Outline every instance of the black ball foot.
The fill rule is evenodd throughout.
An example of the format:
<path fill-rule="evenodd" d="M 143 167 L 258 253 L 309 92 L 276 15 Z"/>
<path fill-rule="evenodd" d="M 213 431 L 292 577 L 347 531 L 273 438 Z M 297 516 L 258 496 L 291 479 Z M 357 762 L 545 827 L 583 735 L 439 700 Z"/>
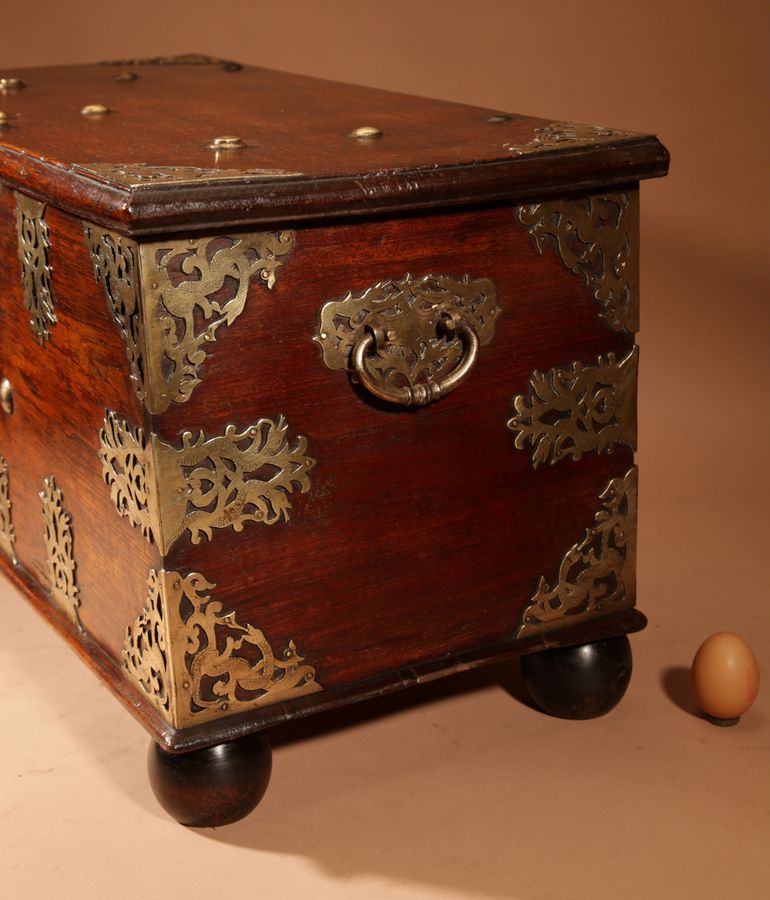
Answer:
<path fill-rule="evenodd" d="M 587 719 L 601 716 L 614 708 L 624 695 L 630 680 L 632 669 L 632 657 L 628 637 L 622 636 L 582 645 L 546 650 L 524 656 L 521 661 L 523 677 L 532 699 L 545 712 L 554 716 L 572 719 Z"/>
<path fill-rule="evenodd" d="M 271 775 L 272 757 L 269 739 L 261 732 L 226 743 L 181 754 L 169 753 L 153 742 L 149 747 L 148 762 L 149 780 L 154 793 L 161 806 L 181 824 L 194 827 L 216 827 L 232 823 L 244 817 L 254 809 L 265 793 Z"/>

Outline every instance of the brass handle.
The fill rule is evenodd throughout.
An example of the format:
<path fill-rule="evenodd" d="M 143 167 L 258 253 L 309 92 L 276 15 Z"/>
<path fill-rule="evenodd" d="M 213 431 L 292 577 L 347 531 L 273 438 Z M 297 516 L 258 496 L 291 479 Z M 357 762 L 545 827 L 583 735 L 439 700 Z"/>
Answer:
<path fill-rule="evenodd" d="M 479 348 L 479 339 L 475 329 L 460 319 L 459 321 L 446 314 L 441 321 L 442 328 L 451 336 L 456 335 L 463 344 L 463 355 L 461 363 L 449 374 L 438 380 L 429 379 L 425 382 L 414 385 L 393 386 L 378 382 L 370 373 L 366 365 L 366 358 L 371 349 L 381 346 L 386 338 L 381 331 L 368 328 L 354 345 L 351 357 L 354 372 L 361 384 L 372 394 L 383 401 L 408 407 L 413 406 L 424 406 L 440 398 L 455 389 L 467 376 L 476 362 Z"/>

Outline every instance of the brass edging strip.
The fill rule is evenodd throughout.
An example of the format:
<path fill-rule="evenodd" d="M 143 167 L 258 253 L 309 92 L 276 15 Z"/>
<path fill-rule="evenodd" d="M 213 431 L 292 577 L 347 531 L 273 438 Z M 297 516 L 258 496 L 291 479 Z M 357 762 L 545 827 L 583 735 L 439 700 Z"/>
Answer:
<path fill-rule="evenodd" d="M 599 496 L 603 507 L 594 515 L 595 523 L 587 529 L 583 538 L 567 550 L 560 564 L 553 588 L 544 576 L 540 576 L 535 593 L 523 613 L 517 639 L 634 607 L 636 595 L 636 554 L 638 469 L 633 465 L 624 476 L 611 479 Z"/>
<path fill-rule="evenodd" d="M 201 367 L 207 358 L 209 345 L 216 341 L 218 328 L 231 325 L 243 312 L 252 279 L 257 276 L 266 289 L 272 290 L 283 258 L 295 248 L 293 231 L 247 233 L 234 235 L 138 243 L 111 230 L 84 221 L 83 225 L 97 283 L 101 284 L 110 311 L 124 338 L 134 391 L 151 414 L 161 414 L 173 404 L 186 403 L 201 380 Z"/>

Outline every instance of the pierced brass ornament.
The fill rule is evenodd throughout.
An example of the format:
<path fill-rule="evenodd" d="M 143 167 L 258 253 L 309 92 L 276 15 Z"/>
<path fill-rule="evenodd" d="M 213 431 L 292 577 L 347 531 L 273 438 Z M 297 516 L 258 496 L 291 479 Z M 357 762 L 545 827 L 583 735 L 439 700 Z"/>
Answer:
<path fill-rule="evenodd" d="M 15 566 L 19 563 L 15 553 L 15 534 L 12 519 L 12 502 L 10 498 L 8 465 L 4 457 L 0 454 L 0 549 Z"/>
<path fill-rule="evenodd" d="M 250 624 L 239 623 L 234 612 L 223 613 L 221 602 L 213 599 L 210 592 L 217 587 L 195 571 L 184 577 L 180 572 L 151 570 L 148 581 L 148 598 L 143 612 L 126 631 L 122 656 L 124 669 L 139 684 L 149 700 L 173 726 L 179 728 L 239 712 L 307 695 L 322 690 L 313 667 L 305 664 L 292 640 L 277 658 L 263 631 Z"/>
<path fill-rule="evenodd" d="M 44 489 L 40 494 L 45 530 L 45 538 L 51 599 L 81 631 L 77 609 L 80 604 L 75 572 L 76 568 L 73 551 L 73 538 L 70 515 L 64 507 L 62 494 L 56 485 L 53 477 L 44 479 Z"/>
<path fill-rule="evenodd" d="M 182 183 L 191 184 L 203 182 L 214 182 L 238 180 L 245 181 L 269 180 L 300 175 L 299 172 L 275 168 L 227 168 L 180 166 L 157 166 L 139 163 L 127 164 L 88 163 L 75 166 L 78 171 L 90 176 L 94 176 L 133 190 L 160 183 Z"/>
<path fill-rule="evenodd" d="M 56 323 L 51 285 L 52 273 L 47 254 L 51 247 L 45 216 L 46 204 L 14 191 L 16 203 L 16 219 L 18 246 L 18 256 L 21 268 L 21 278 L 24 294 L 24 304 L 31 316 L 30 325 L 41 346 L 50 338 L 52 328 Z"/>
<path fill-rule="evenodd" d="M 636 404 L 639 348 L 635 346 L 619 363 L 613 353 L 598 357 L 596 366 L 586 366 L 576 360 L 569 369 L 551 369 L 544 373 L 535 370 L 529 378 L 530 391 L 527 395 L 516 395 L 512 401 L 514 414 L 506 425 L 515 435 L 515 448 L 520 449 L 532 448 L 532 464 L 534 468 L 543 463 L 553 464 L 566 456 L 578 461 L 584 452 L 610 453 L 618 441 L 636 450 Z"/>
<path fill-rule="evenodd" d="M 207 358 L 206 347 L 216 341 L 217 330 L 234 322 L 244 310 L 251 280 L 256 276 L 269 291 L 273 288 L 283 257 L 294 248 L 293 232 L 269 232 L 138 244 L 120 235 L 87 222 L 83 224 L 97 282 L 101 284 L 111 312 L 123 335 L 135 392 L 150 413 L 159 414 L 175 403 L 186 403 L 201 380 L 200 368 Z"/>
<path fill-rule="evenodd" d="M 517 207 L 516 214 L 520 223 L 527 227 L 540 254 L 549 249 L 554 250 L 565 267 L 580 277 L 592 291 L 600 309 L 599 316 L 613 330 L 634 333 L 639 330 L 639 271 L 638 256 L 639 222 L 638 190 L 571 200 L 557 200 Z"/>
<path fill-rule="evenodd" d="M 609 143 L 635 136 L 633 132 L 613 129 L 602 126 L 577 123 L 569 121 L 556 121 L 534 129 L 533 138 L 524 144 L 507 143 L 503 145 L 506 150 L 520 156 L 547 151 L 559 150 L 582 146 L 591 146 L 603 143 Z M 492 116 L 485 121 L 498 121 L 504 117 Z"/>
<path fill-rule="evenodd" d="M 307 455 L 307 439 L 300 434 L 292 445 L 288 437 L 288 425 L 282 415 L 275 420 L 263 419 L 239 432 L 234 425 L 228 425 L 223 435 L 207 439 L 202 430 L 196 437 L 188 430 L 181 435 L 181 449 L 176 449 L 153 433 L 147 441 L 141 428 L 131 426 L 108 410 L 99 437 L 103 475 L 117 511 L 140 529 L 147 540 L 154 540 L 164 555 L 186 530 L 193 544 L 212 538 L 213 530 L 231 527 L 239 533 L 248 521 L 269 525 L 288 521 L 293 492 L 307 493 L 310 489 L 309 473 L 316 461 Z"/>
<path fill-rule="evenodd" d="M 625 476 L 611 479 L 600 495 L 603 507 L 595 515 L 595 524 L 587 529 L 584 537 L 567 551 L 560 565 L 556 582 L 553 589 L 542 575 L 539 580 L 536 591 L 529 605 L 524 611 L 517 637 L 526 637 L 552 629 L 633 607 L 636 595 L 636 578 L 635 573 L 636 551 L 638 469 L 634 465 Z"/>
<path fill-rule="evenodd" d="M 347 371 L 371 393 L 381 400 L 407 406 L 421 406 L 438 399 L 459 385 L 473 367 L 480 346 L 487 344 L 493 337 L 496 317 L 500 313 L 495 285 L 488 279 L 472 280 L 467 274 L 460 280 L 448 275 L 427 275 L 417 280 L 408 274 L 403 279 L 380 282 L 356 296 L 349 292 L 344 298 L 327 302 L 321 309 L 319 331 L 313 338 L 321 347 L 327 368 Z"/>

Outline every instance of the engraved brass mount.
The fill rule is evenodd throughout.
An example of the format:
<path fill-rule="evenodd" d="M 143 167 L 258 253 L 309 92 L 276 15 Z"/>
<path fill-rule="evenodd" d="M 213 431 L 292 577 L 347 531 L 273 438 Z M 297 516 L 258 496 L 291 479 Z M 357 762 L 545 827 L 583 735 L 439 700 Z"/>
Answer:
<path fill-rule="evenodd" d="M 195 437 L 189 430 L 183 433 L 179 450 L 152 433 L 148 441 L 141 428 L 131 426 L 108 410 L 99 438 L 103 475 L 117 511 L 140 529 L 147 540 L 154 540 L 164 555 L 186 530 L 193 544 L 212 537 L 213 529 L 230 528 L 239 533 L 248 521 L 271 525 L 288 520 L 292 494 L 296 491 L 306 493 L 310 488 L 309 472 L 316 463 L 307 453 L 307 439 L 300 435 L 290 444 L 287 421 L 280 415 L 277 420 L 262 419 L 241 431 L 229 424 L 223 435 L 207 438 L 202 431 Z"/>
<path fill-rule="evenodd" d="M 150 413 L 161 414 L 173 404 L 185 404 L 201 381 L 200 369 L 220 328 L 232 325 L 244 310 L 252 278 L 257 277 L 267 290 L 273 289 L 282 260 L 294 247 L 293 232 L 262 232 L 172 241 L 137 243 L 114 232 L 89 223 L 83 223 L 97 282 L 101 284 L 111 313 L 124 338 L 134 389 Z"/>
<path fill-rule="evenodd" d="M 569 200 L 555 200 L 517 207 L 517 220 L 527 228 L 540 255 L 548 250 L 555 251 L 565 268 L 577 275 L 592 291 L 599 308 L 599 316 L 613 330 L 634 333 L 639 330 L 639 273 L 638 269 L 639 213 L 638 190 Z"/>
<path fill-rule="evenodd" d="M 423 406 L 440 398 L 456 388 L 467 376 L 475 364 L 480 346 L 492 340 L 498 309 L 496 288 L 490 279 L 473 280 L 467 275 L 459 280 L 450 276 L 430 274 L 418 279 L 408 275 L 398 281 L 381 282 L 356 295 L 349 293 L 342 299 L 329 301 L 321 308 L 319 329 L 314 339 L 322 348 L 324 362 L 327 368 L 345 370 L 370 393 L 382 401 L 404 406 Z"/>
<path fill-rule="evenodd" d="M 73 550 L 73 538 L 70 515 L 64 505 L 62 494 L 52 477 L 44 479 L 44 489 L 40 494 L 45 531 L 45 538 L 51 599 L 68 617 L 82 631 L 77 610 L 80 603 L 75 573 L 76 567 Z"/>
<path fill-rule="evenodd" d="M 524 450 L 529 442 L 532 448 L 532 463 L 534 468 L 543 463 L 553 464 L 566 456 L 578 461 L 585 452 L 611 452 L 618 441 L 636 450 L 636 407 L 638 360 L 638 346 L 634 348 L 618 363 L 613 352 L 599 357 L 595 366 L 587 366 L 576 360 L 569 369 L 551 369 L 546 373 L 533 372 L 529 379 L 530 393 L 516 395 L 512 401 L 514 413 L 506 425 L 515 435 L 515 448 Z"/>
<path fill-rule="evenodd" d="M 638 469 L 633 465 L 624 476 L 611 479 L 599 496 L 603 507 L 595 513 L 595 523 L 587 529 L 583 538 L 568 549 L 563 558 L 553 587 L 541 575 L 535 593 L 523 614 L 516 637 L 520 638 L 634 607 L 636 592 L 636 546 Z"/>
<path fill-rule="evenodd" d="M 223 612 L 222 603 L 213 599 L 210 592 L 216 587 L 196 571 L 184 576 L 177 571 L 151 570 L 148 581 L 148 596 L 144 610 L 126 632 L 122 654 L 124 670 L 139 685 L 150 701 L 173 726 L 180 727 L 205 722 L 215 718 L 299 697 L 322 690 L 313 667 L 305 663 L 292 640 L 278 657 L 263 632 L 251 624 L 240 624 L 234 612 Z"/>

